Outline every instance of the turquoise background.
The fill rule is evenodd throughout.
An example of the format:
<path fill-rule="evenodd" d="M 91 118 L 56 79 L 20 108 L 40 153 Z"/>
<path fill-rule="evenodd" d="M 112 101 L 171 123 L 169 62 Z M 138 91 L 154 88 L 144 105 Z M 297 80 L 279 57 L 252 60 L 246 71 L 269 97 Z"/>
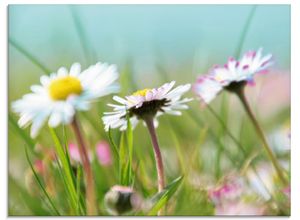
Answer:
<path fill-rule="evenodd" d="M 135 74 L 139 76 L 143 74 L 155 74 L 157 70 L 156 63 L 162 63 L 169 73 L 175 72 L 179 69 L 185 68 L 187 74 L 192 74 L 194 79 L 198 74 L 206 72 L 209 67 L 216 63 L 224 63 L 228 57 L 234 55 L 244 25 L 253 5 L 72 5 L 9 5 L 9 38 L 17 42 L 36 57 L 51 70 L 55 71 L 61 66 L 70 66 L 73 62 L 78 61 L 85 67 L 99 60 L 117 64 L 121 68 L 130 59 L 134 66 Z M 256 10 L 243 46 L 242 51 L 263 47 L 267 53 L 273 53 L 276 61 L 276 68 L 283 69 L 290 69 L 290 5 L 259 5 Z M 14 48 L 9 46 L 9 73 L 11 78 L 20 89 L 11 95 L 18 97 L 27 90 L 33 82 L 38 82 L 38 77 L 43 73 Z M 88 49 L 84 50 L 84 45 L 81 41 L 71 12 L 77 17 L 82 29 L 82 35 L 85 40 Z M 25 74 L 27 81 L 18 77 Z"/>

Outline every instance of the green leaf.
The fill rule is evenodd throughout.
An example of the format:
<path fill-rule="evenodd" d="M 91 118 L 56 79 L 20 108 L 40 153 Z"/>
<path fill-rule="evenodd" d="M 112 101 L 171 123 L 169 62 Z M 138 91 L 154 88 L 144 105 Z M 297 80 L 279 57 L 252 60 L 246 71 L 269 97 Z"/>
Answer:
<path fill-rule="evenodd" d="M 114 155 L 117 160 L 119 160 L 119 152 L 118 148 L 113 140 L 111 132 L 111 128 L 109 128 L 108 135 L 109 140 L 112 146 L 112 150 Z"/>
<path fill-rule="evenodd" d="M 54 129 L 49 127 L 54 143 L 55 149 L 58 157 L 61 163 L 62 168 L 64 177 L 65 177 L 67 187 L 69 196 L 70 196 L 70 199 L 73 210 L 76 211 L 77 209 L 77 195 L 73 180 L 72 171 L 68 160 L 63 147 L 60 142 L 57 135 L 54 130 Z"/>
<path fill-rule="evenodd" d="M 158 193 L 152 197 L 151 202 L 153 204 L 149 212 L 148 211 L 148 215 L 156 215 L 159 210 L 165 205 L 174 194 L 180 185 L 181 181 L 182 183 L 183 176 L 180 176 L 174 180 L 168 185 L 165 187 L 163 191 Z"/>
<path fill-rule="evenodd" d="M 35 170 L 30 160 L 28 154 L 26 146 L 25 149 L 26 158 L 35 177 L 38 183 L 46 197 L 49 203 L 53 209 L 56 215 L 60 215 L 57 209 L 51 199 L 44 187 Z"/>
<path fill-rule="evenodd" d="M 77 169 L 76 187 L 77 201 L 77 208 L 76 210 L 78 215 L 82 214 L 81 213 L 81 209 L 80 196 L 81 195 L 80 192 L 81 192 L 80 188 L 81 182 L 82 170 L 79 166 Z"/>
<path fill-rule="evenodd" d="M 126 164 L 127 158 L 126 151 L 125 140 L 125 136 L 123 132 L 121 135 L 119 147 L 119 180 L 121 185 L 125 184 L 124 177 L 124 172 Z"/>
<path fill-rule="evenodd" d="M 130 185 L 133 183 L 133 173 L 132 169 L 133 151 L 133 131 L 129 116 L 129 114 L 126 115 L 127 123 L 126 138 L 127 142 L 128 156 L 129 157 L 127 171 L 126 170 L 127 180 L 127 184 Z"/>
<path fill-rule="evenodd" d="M 121 134 L 120 144 L 119 151 L 119 162 L 120 180 L 120 184 L 130 186 L 133 182 L 132 159 L 133 157 L 133 136 L 132 127 L 128 115 L 127 118 L 127 130 Z"/>

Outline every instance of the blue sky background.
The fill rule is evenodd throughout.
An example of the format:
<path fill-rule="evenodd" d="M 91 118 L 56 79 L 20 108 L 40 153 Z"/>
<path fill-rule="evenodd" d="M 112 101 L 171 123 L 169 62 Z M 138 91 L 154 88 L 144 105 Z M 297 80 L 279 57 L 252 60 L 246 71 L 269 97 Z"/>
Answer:
<path fill-rule="evenodd" d="M 234 55 L 244 24 L 253 6 L 249 5 L 78 5 L 73 7 L 66 5 L 10 5 L 9 10 L 9 38 L 17 42 L 37 57 L 52 70 L 56 71 L 59 66 L 70 66 L 73 62 L 78 61 L 87 66 L 98 60 L 115 63 L 121 66 L 131 57 L 137 74 L 141 74 L 155 71 L 155 65 L 162 61 L 169 71 L 173 71 L 184 66 L 194 75 L 202 73 L 215 63 L 224 63 L 228 56 Z M 265 51 L 273 53 L 277 62 L 277 69 L 290 69 L 290 7 L 286 5 L 259 5 L 256 10 L 243 46 L 242 51 L 264 47 Z M 36 76 L 41 75 L 42 71 L 31 64 L 27 59 L 11 46 L 9 50 L 10 66 L 10 75 L 15 83 L 24 83 L 19 77 L 25 70 L 29 80 L 37 81 Z M 84 36 L 89 43 L 89 55 L 93 50 L 94 56 L 86 56 L 72 17 L 71 9 L 76 14 L 84 32 Z"/>

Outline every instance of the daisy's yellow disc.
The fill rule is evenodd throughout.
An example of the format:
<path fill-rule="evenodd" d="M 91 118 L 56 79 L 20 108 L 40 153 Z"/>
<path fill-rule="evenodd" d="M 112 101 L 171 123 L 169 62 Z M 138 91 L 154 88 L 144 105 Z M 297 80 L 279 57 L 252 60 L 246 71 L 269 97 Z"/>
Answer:
<path fill-rule="evenodd" d="M 63 77 L 53 80 L 48 87 L 49 93 L 52 99 L 57 100 L 63 100 L 67 99 L 68 96 L 73 94 L 75 95 L 79 95 L 82 91 L 83 90 L 82 87 L 80 80 L 75 77 L 69 76 L 65 76 L 67 77 Z"/>
<path fill-rule="evenodd" d="M 151 90 L 152 89 L 146 89 L 148 88 L 141 90 L 139 90 L 137 91 L 132 94 L 132 95 L 137 96 L 146 96 L 147 92 Z"/>

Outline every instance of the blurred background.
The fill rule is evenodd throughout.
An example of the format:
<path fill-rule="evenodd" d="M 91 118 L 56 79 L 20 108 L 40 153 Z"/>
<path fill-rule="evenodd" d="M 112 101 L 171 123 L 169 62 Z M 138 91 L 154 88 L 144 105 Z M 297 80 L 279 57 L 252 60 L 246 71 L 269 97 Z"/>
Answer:
<path fill-rule="evenodd" d="M 247 94 L 274 148 L 279 155 L 289 164 L 289 154 L 287 154 L 290 116 L 290 5 L 259 5 L 253 12 L 253 5 L 9 5 L 9 102 L 20 98 L 29 91 L 30 85 L 39 83 L 39 77 L 46 73 L 31 60 L 37 60 L 49 70 L 54 72 L 61 66 L 70 67 L 73 62 L 80 62 L 84 68 L 98 61 L 116 64 L 121 74 L 121 94 L 125 95 L 145 87 L 157 87 L 167 81 L 176 80 L 177 84 L 194 82 L 198 75 L 206 73 L 212 65 L 225 63 L 230 56 L 238 56 L 248 50 L 263 47 L 265 53 L 273 53 L 276 64 L 269 73 L 257 77 L 256 87 L 247 87 Z M 191 104 L 191 109 L 185 112 L 182 117 L 163 116 L 158 131 L 166 162 L 167 177 L 170 181 L 185 171 L 181 165 L 190 162 L 191 166 L 186 179 L 190 181 L 182 194 L 182 202 L 176 206 L 174 214 L 184 215 L 188 214 L 203 215 L 212 213 L 210 207 L 201 196 L 194 198 L 194 189 L 205 182 L 208 175 L 213 183 L 230 171 L 233 166 L 228 158 L 228 154 L 232 155 L 231 160 L 242 160 L 238 150 L 211 112 L 201 107 L 196 99 Z M 232 132 L 245 147 L 248 157 L 259 150 L 259 144 L 255 134 L 240 105 L 234 97 L 224 93 L 212 103 L 212 107 L 226 123 Z M 20 186 L 24 185 L 24 172 L 28 166 L 24 156 L 23 141 L 17 133 L 14 125 L 9 123 L 9 165 L 10 187 L 9 197 L 11 214 L 32 214 L 21 201 L 16 190 Z M 155 191 L 155 184 L 151 182 L 151 176 L 155 176 L 152 149 L 145 129 L 140 124 L 135 131 L 135 156 L 139 159 L 148 152 L 141 180 L 144 196 L 148 196 Z M 98 140 L 107 139 L 100 118 L 103 111 L 110 110 L 105 104 L 112 101 L 110 96 L 93 107 L 89 120 L 84 116 L 83 124 L 85 131 L 94 130 L 86 133 L 92 147 Z M 47 136 L 48 129 L 44 129 L 36 142 L 50 147 L 52 143 Z M 113 184 L 114 180 L 110 178 L 103 189 L 103 193 Z M 195 201 L 194 207 L 204 206 L 200 211 L 184 201 Z M 257 157 L 257 163 L 265 161 L 266 157 Z M 16 121 L 16 115 L 10 113 L 10 117 Z M 191 91 L 187 96 L 195 97 Z M 247 20 L 252 12 L 252 19 Z M 195 155 L 191 162 L 190 155 Z M 147 137 L 143 139 L 137 137 Z"/>

